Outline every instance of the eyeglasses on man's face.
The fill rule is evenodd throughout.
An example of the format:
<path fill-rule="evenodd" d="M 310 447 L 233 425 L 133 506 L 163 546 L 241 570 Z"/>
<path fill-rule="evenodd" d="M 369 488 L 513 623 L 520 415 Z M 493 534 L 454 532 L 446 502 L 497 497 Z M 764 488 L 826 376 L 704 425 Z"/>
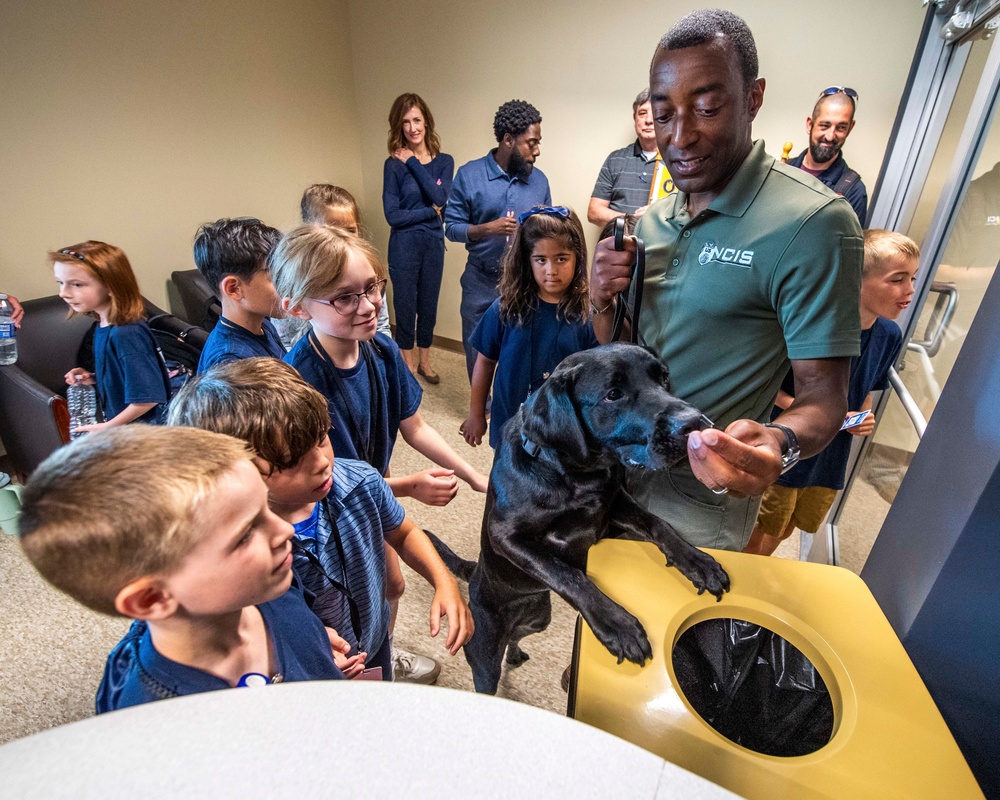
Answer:
<path fill-rule="evenodd" d="M 365 297 L 373 305 L 382 298 L 382 291 L 387 282 L 386 278 L 374 281 L 361 292 L 349 292 L 341 294 L 329 300 L 317 298 L 310 298 L 324 305 L 332 306 L 341 315 L 347 316 L 356 312 L 359 306 L 361 298 Z"/>

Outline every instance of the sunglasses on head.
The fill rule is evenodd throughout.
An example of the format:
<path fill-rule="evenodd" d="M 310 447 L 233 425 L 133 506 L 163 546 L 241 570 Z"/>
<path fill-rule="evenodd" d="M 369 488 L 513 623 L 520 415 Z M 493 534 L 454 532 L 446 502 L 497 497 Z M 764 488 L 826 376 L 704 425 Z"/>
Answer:
<path fill-rule="evenodd" d="M 848 87 L 829 87 L 820 92 L 820 97 L 833 95 L 839 93 L 843 93 L 853 100 L 856 104 L 859 99 L 858 91 Z"/>

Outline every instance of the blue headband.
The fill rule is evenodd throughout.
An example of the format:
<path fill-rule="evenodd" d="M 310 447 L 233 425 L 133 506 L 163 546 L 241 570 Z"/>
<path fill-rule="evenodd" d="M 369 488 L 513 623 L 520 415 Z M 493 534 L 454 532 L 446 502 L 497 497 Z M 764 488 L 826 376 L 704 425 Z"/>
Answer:
<path fill-rule="evenodd" d="M 519 215 L 518 220 L 518 224 L 522 224 L 530 217 L 537 214 L 543 214 L 561 217 L 562 218 L 569 218 L 571 211 L 566 207 L 538 206 Z"/>

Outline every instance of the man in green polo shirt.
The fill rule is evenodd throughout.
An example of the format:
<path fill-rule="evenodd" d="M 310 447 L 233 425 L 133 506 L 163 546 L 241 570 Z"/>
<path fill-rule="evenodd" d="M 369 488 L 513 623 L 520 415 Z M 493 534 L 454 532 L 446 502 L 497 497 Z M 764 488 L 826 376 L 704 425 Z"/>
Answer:
<path fill-rule="evenodd" d="M 751 138 L 751 124 L 763 101 L 765 81 L 759 77 L 754 38 L 743 20 L 728 11 L 696 11 L 678 22 L 660 41 L 650 69 L 651 100 L 658 147 L 679 191 L 649 208 L 635 233 L 646 242 L 647 266 L 640 326 L 640 337 L 669 363 L 673 393 L 703 410 L 715 423 L 716 429 L 689 435 L 687 462 L 670 470 L 642 475 L 636 498 L 672 524 L 694 545 L 742 550 L 752 532 L 762 491 L 796 460 L 820 452 L 836 434 L 845 415 L 850 357 L 858 354 L 860 333 L 858 303 L 863 245 L 857 218 L 847 201 L 765 154 L 763 142 Z M 610 340 L 616 292 L 627 290 L 635 242 L 622 254 L 607 239 L 596 248 L 591 285 L 595 331 L 602 342 Z M 795 403 L 768 427 L 773 402 L 790 363 L 795 379 Z"/>

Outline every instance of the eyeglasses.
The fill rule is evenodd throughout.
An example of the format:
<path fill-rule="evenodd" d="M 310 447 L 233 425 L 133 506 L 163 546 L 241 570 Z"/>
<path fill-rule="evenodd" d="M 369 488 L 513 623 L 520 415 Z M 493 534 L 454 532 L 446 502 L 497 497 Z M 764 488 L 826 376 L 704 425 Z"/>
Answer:
<path fill-rule="evenodd" d="M 339 295 L 329 300 L 310 298 L 319 303 L 333 307 L 335 311 L 345 316 L 351 315 L 358 309 L 361 297 L 365 297 L 374 305 L 377 300 L 381 300 L 383 287 L 387 284 L 386 278 L 374 282 L 361 292 L 350 292 Z"/>
<path fill-rule="evenodd" d="M 80 261 L 85 262 L 86 260 L 84 257 L 76 252 L 69 249 L 63 249 L 58 251 L 59 255 L 60 254 L 68 255 Z"/>
<path fill-rule="evenodd" d="M 833 95 L 839 93 L 843 93 L 853 100 L 856 106 L 859 99 L 859 96 L 856 90 L 848 87 L 829 87 L 820 92 L 820 97 Z"/>
<path fill-rule="evenodd" d="M 542 214 L 556 216 L 563 218 L 569 218 L 571 212 L 569 208 L 565 207 L 538 206 L 519 215 L 518 220 L 518 224 L 522 224 L 530 217 L 537 214 Z"/>

